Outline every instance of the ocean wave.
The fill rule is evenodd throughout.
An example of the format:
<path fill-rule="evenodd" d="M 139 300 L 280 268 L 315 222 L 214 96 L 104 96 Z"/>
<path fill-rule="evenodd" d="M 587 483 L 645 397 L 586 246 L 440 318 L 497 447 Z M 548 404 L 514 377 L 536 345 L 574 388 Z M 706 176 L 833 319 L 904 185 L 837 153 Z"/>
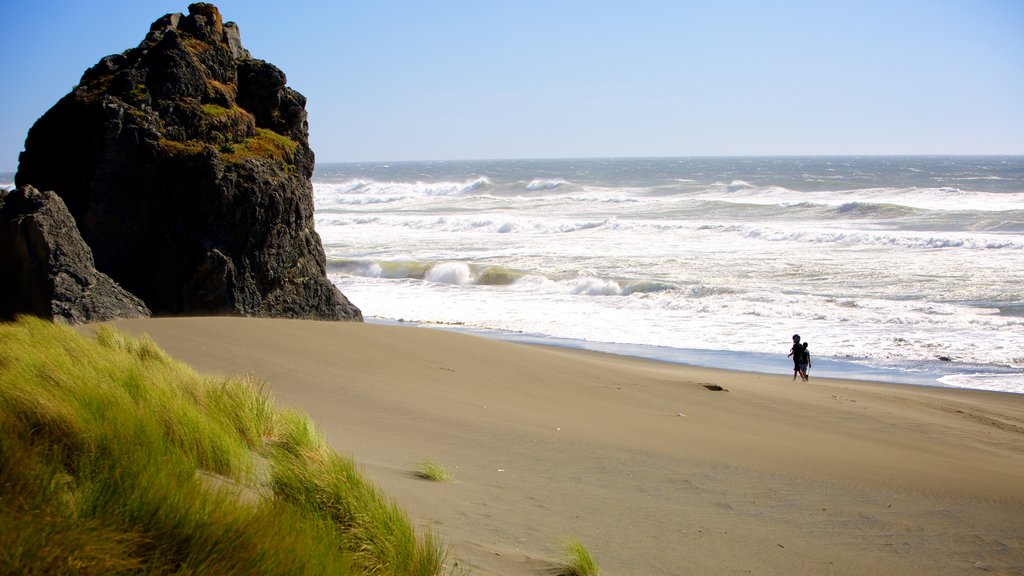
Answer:
<path fill-rule="evenodd" d="M 474 264 L 456 261 L 412 261 L 408 260 L 380 261 L 357 259 L 329 259 L 328 264 L 329 270 L 334 273 L 343 273 L 372 278 L 420 280 L 442 284 L 503 286 L 511 284 L 525 276 L 525 272 L 496 265 Z"/>
<path fill-rule="evenodd" d="M 651 204 L 650 200 L 638 197 L 631 192 L 620 190 L 596 190 L 591 188 L 579 193 L 562 196 L 561 199 L 568 202 L 579 204 Z"/>
<path fill-rule="evenodd" d="M 837 208 L 846 205 L 883 205 L 922 210 L 962 212 L 966 211 L 997 212 L 1024 210 L 1024 193 L 999 193 L 964 190 L 954 187 L 916 188 L 874 188 L 839 190 L 799 191 L 776 185 L 755 186 L 745 181 L 735 181 L 729 184 L 718 183 L 699 193 L 698 197 L 710 200 L 766 205 L 789 206 L 800 204 Z"/>
<path fill-rule="evenodd" d="M 553 278 L 545 274 L 526 271 L 499 265 L 473 263 L 458 261 L 382 261 L 343 259 L 329 259 L 328 264 L 329 271 L 373 278 L 396 280 L 418 280 L 439 284 L 466 286 L 486 286 L 507 287 L 516 291 L 541 292 L 582 296 L 641 296 L 668 293 L 674 294 L 673 298 L 697 299 L 732 294 L 736 291 L 729 287 L 699 285 L 682 287 L 675 283 L 660 280 L 624 278 L 606 278 L 586 273 L 567 278 Z"/>
<path fill-rule="evenodd" d="M 779 340 L 779 327 L 796 326 L 812 334 L 811 341 L 818 357 L 864 358 L 871 365 L 912 362 L 947 357 L 955 363 L 1020 364 L 1019 333 L 1024 327 L 1023 318 L 1002 316 L 961 304 L 895 300 L 870 297 L 840 297 L 767 290 L 753 290 L 703 284 L 683 285 L 656 280 L 618 279 L 587 273 L 561 278 L 521 270 L 495 268 L 472 263 L 452 262 L 389 263 L 366 282 L 361 298 L 380 293 L 405 294 L 398 298 L 384 298 L 397 309 L 396 316 L 408 318 L 426 306 L 435 317 L 446 317 L 449 309 L 453 320 L 475 322 L 482 310 L 504 325 L 482 325 L 491 328 L 507 325 L 537 333 L 557 335 L 560 329 L 581 330 L 592 339 L 682 347 L 705 347 L 759 351 Z M 384 270 L 401 268 L 420 279 L 386 279 Z M 375 265 L 361 264 L 364 270 L 376 271 Z M 477 287 L 501 287 L 501 291 L 481 290 Z M 338 269 L 332 261 L 331 274 L 337 277 Z M 454 298 L 451 286 L 460 291 Z M 489 268 L 493 273 L 489 278 L 484 271 Z"/>
<path fill-rule="evenodd" d="M 527 276 L 526 272 L 500 266 L 471 264 L 464 262 L 447 261 L 434 263 L 428 265 L 422 279 L 428 282 L 464 286 L 505 286 L 513 284 Z"/>
<path fill-rule="evenodd" d="M 1016 218 L 1012 219 L 978 219 L 971 227 L 973 230 L 999 233 L 1015 233 L 1019 234 L 1024 233 L 1024 212 Z"/>
<path fill-rule="evenodd" d="M 727 185 L 717 184 L 720 186 L 724 186 L 726 191 L 730 192 L 749 191 L 758 189 L 758 187 L 748 182 L 741 180 L 734 180 Z"/>
<path fill-rule="evenodd" d="M 736 234 L 744 238 L 772 242 L 801 242 L 817 244 L 873 245 L 888 246 L 910 249 L 925 249 L 956 248 L 972 250 L 1024 250 L 1024 240 L 1014 236 L 1008 236 L 956 233 L 927 235 L 911 233 L 885 232 L 870 232 L 847 230 L 798 229 L 763 226 L 733 225 L 703 225 L 700 229 Z"/>
<path fill-rule="evenodd" d="M 423 279 L 434 264 L 433 262 L 401 261 L 380 261 L 357 259 L 328 259 L 328 268 L 330 272 L 373 278 L 396 279 Z"/>
<path fill-rule="evenodd" d="M 471 232 L 485 234 L 512 234 L 551 235 L 570 234 L 607 227 L 613 230 L 617 220 L 613 217 L 590 220 L 586 219 L 572 220 L 553 220 L 537 218 L 508 216 L 503 218 L 480 215 L 431 215 L 421 216 L 387 215 L 379 216 L 357 215 L 347 216 L 328 211 L 322 211 L 315 219 L 323 232 L 331 226 L 349 226 L 362 224 L 422 231 L 454 233 Z"/>
<path fill-rule="evenodd" d="M 335 227 L 341 227 L 378 224 L 382 222 L 382 218 L 378 216 L 353 216 L 347 217 L 329 213 L 321 212 L 314 215 L 316 227 L 323 232 Z"/>
<path fill-rule="evenodd" d="M 774 161 L 723 163 L 694 162 L 692 171 L 675 171 L 675 162 L 582 165 L 576 162 L 435 164 L 340 169 L 316 183 L 316 225 L 327 252 L 331 278 L 371 318 L 404 318 L 606 342 L 760 352 L 780 361 L 784 373 L 788 337 L 796 331 L 809 338 L 817 358 L 865 359 L 865 365 L 916 366 L 985 365 L 976 372 L 1022 359 L 1021 261 L 1024 256 L 1024 181 L 1019 159 L 1006 168 L 964 172 L 914 160 L 908 164 L 930 167 L 921 174 L 879 161 L 821 160 L 804 165 Z M 980 176 L 1007 175 L 1007 182 L 959 180 L 953 176 Z M 477 181 L 484 173 L 494 181 Z"/>
<path fill-rule="evenodd" d="M 617 281 L 594 277 L 583 277 L 574 279 L 568 282 L 569 289 L 571 294 L 579 295 L 602 296 L 617 296 L 622 294 L 622 287 Z"/>
<path fill-rule="evenodd" d="M 572 184 L 568 181 L 563 179 L 534 179 L 526 185 L 526 189 L 530 191 L 541 191 L 554 190 Z"/>
<path fill-rule="evenodd" d="M 317 208 L 322 208 L 340 205 L 356 205 L 398 202 L 402 200 L 467 195 L 480 192 L 493 186 L 491 180 L 484 175 L 464 181 L 410 182 L 357 179 L 339 183 L 314 183 L 314 201 Z"/>
<path fill-rule="evenodd" d="M 951 177 L 952 180 L 965 181 L 1003 181 L 1008 179 L 993 175 L 989 175 L 987 176 L 963 176 Z"/>
<path fill-rule="evenodd" d="M 946 386 L 958 388 L 964 388 L 1024 394 L 1024 374 L 1017 372 L 1002 373 L 975 372 L 968 374 L 955 374 L 939 378 L 939 382 Z"/>
<path fill-rule="evenodd" d="M 672 235 L 710 232 L 769 242 L 798 242 L 818 244 L 874 245 L 916 249 L 955 248 L 974 250 L 1024 250 L 1024 240 L 1019 233 L 1024 227 L 1024 221 L 1012 219 L 987 219 L 951 221 L 924 216 L 919 220 L 912 209 L 889 205 L 852 203 L 840 206 L 832 213 L 819 213 L 820 218 L 830 218 L 836 225 L 820 226 L 817 218 L 765 225 L 706 222 L 710 219 L 764 220 L 770 222 L 786 215 L 750 207 L 741 211 L 731 210 L 718 202 L 700 201 L 671 212 L 673 218 L 640 219 L 614 216 L 591 218 L 552 219 L 540 209 L 520 213 L 488 212 L 425 214 L 408 214 L 400 212 L 357 213 L 340 209 L 321 209 L 316 216 L 317 227 L 323 233 L 333 227 L 368 225 L 380 229 L 373 234 L 388 234 L 385 228 L 405 229 L 433 233 L 471 233 L 534 236 L 573 234 L 599 230 L 622 235 L 661 233 Z M 885 227 L 857 225 L 856 220 L 865 219 L 886 219 Z M 840 219 L 854 224 L 839 224 Z M 913 230 L 923 225 L 927 230 Z"/>
<path fill-rule="evenodd" d="M 834 209 L 834 214 L 839 217 L 850 218 L 904 218 L 921 212 L 916 209 L 896 204 L 885 203 L 855 202 L 842 203 Z"/>
<path fill-rule="evenodd" d="M 464 285 L 473 283 L 473 276 L 469 266 L 461 262 L 442 262 L 431 267 L 426 273 L 424 279 L 430 282 L 459 285 Z"/>
<path fill-rule="evenodd" d="M 567 294 L 577 296 L 624 296 L 653 294 L 676 289 L 676 284 L 657 280 L 641 279 L 621 279 L 601 277 L 588 274 L 557 280 L 543 275 L 533 274 L 525 274 L 512 283 L 513 288 L 521 290 L 539 290 L 559 294 Z"/>
<path fill-rule="evenodd" d="M 460 218 L 446 217 L 429 220 L 412 220 L 402 224 L 408 227 L 437 229 L 456 232 L 469 231 L 503 234 L 514 234 L 525 233 L 542 235 L 555 234 L 568 234 L 600 228 L 607 225 L 616 219 L 606 218 L 598 220 L 554 221 L 521 218 L 517 219 L 496 220 L 485 218 Z"/>

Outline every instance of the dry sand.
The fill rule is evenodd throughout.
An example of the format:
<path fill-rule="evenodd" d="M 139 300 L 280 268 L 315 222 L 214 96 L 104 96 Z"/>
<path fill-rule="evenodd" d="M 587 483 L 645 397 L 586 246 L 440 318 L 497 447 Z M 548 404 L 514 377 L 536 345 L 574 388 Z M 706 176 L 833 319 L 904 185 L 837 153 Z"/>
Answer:
<path fill-rule="evenodd" d="M 397 326 L 260 319 L 208 318 L 118 321 L 115 326 L 131 334 L 148 333 L 163 349 L 200 371 L 222 374 L 254 373 L 266 381 L 277 402 L 309 412 L 337 451 L 352 456 L 370 479 L 405 508 L 419 525 L 431 527 L 451 548 L 452 561 L 478 575 L 546 575 L 567 537 L 579 539 L 599 561 L 604 575 L 833 574 L 1024 574 L 1024 395 L 816 379 L 800 384 L 784 373 L 777 376 L 696 368 L 564 349 L 516 344 L 445 331 Z M 435 460 L 454 474 L 450 482 L 428 482 L 412 474 L 422 460 Z M 728 391 L 709 391 L 708 383 Z"/>

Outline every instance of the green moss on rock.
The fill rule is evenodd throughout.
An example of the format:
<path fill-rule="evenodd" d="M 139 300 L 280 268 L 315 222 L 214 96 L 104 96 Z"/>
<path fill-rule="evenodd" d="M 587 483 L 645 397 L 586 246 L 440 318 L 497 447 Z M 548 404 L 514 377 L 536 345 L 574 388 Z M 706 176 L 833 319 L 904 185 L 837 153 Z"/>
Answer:
<path fill-rule="evenodd" d="M 221 158 L 228 163 L 239 163 L 251 158 L 263 158 L 276 160 L 289 164 L 294 163 L 294 157 L 298 144 L 290 139 L 265 128 L 256 128 L 256 135 L 230 147 L 230 151 L 226 152 L 222 149 Z"/>
<path fill-rule="evenodd" d="M 183 39 L 183 45 L 192 55 L 197 56 L 212 49 L 212 47 L 207 43 L 196 38 L 187 37 Z"/>
<path fill-rule="evenodd" d="M 206 147 L 205 143 L 195 140 L 183 141 L 185 142 L 165 138 L 161 138 L 157 143 L 160 150 L 168 156 L 174 158 L 188 157 L 197 155 L 203 152 Z"/>
<path fill-rule="evenodd" d="M 205 100 L 222 106 L 229 106 L 236 101 L 237 94 L 237 86 L 233 83 L 223 83 L 213 79 L 208 79 L 206 83 L 206 93 Z"/>

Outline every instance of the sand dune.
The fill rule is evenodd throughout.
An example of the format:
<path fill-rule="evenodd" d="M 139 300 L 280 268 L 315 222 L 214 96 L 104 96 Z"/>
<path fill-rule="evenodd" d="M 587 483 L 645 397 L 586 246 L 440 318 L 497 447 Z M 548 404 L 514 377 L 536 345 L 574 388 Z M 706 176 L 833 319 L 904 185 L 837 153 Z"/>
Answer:
<path fill-rule="evenodd" d="M 201 371 L 228 374 L 251 372 L 265 379 L 278 402 L 308 411 L 337 450 L 351 455 L 375 483 L 399 502 L 419 524 L 434 528 L 452 548 L 453 561 L 477 574 L 520 575 L 546 573 L 567 536 L 586 544 L 608 575 L 747 574 L 1024 574 L 1024 396 L 981 392 L 817 379 L 795 384 L 787 373 L 776 376 L 695 368 L 563 349 L 514 344 L 445 331 L 384 325 L 232 318 L 120 320 L 114 325 L 131 334 L 147 333 L 170 354 Z M 452 471 L 454 480 L 437 484 L 414 477 L 417 462 L 430 458 Z"/>

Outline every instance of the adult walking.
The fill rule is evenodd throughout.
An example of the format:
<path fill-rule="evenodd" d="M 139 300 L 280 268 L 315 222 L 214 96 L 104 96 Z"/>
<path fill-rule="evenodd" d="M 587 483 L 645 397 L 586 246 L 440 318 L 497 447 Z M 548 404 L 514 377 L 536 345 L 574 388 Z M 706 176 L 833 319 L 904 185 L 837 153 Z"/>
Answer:
<path fill-rule="evenodd" d="M 801 338 L 799 334 L 794 334 L 792 338 L 793 342 L 793 345 L 787 357 L 792 357 L 794 364 L 794 369 L 793 380 L 795 381 L 798 375 L 799 375 L 803 378 L 806 372 L 806 365 L 803 361 L 804 357 L 804 347 L 801 343 Z"/>
<path fill-rule="evenodd" d="M 809 381 L 808 369 L 811 367 L 811 355 L 808 348 L 809 343 L 805 340 L 802 344 L 802 355 L 800 367 L 800 373 L 804 382 Z"/>

